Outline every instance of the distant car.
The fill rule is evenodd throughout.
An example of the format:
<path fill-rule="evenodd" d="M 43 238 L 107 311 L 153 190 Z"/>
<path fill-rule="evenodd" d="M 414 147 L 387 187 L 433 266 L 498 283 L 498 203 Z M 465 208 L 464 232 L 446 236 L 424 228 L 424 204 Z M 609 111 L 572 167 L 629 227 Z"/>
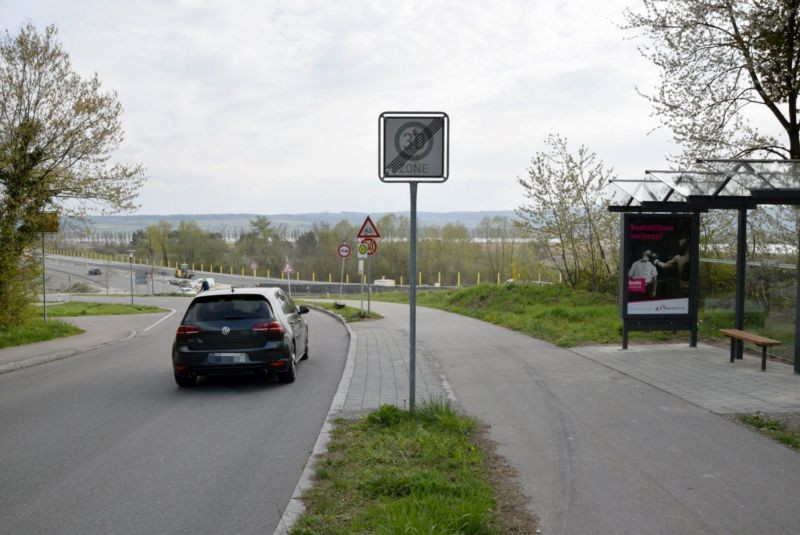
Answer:
<path fill-rule="evenodd" d="M 88 274 L 91 275 L 101 275 L 102 273 L 101 269 L 99 268 L 91 268 L 88 270 Z"/>
<path fill-rule="evenodd" d="M 376 286 L 385 286 L 392 287 L 396 285 L 396 283 L 394 279 L 381 278 L 373 280 L 373 284 Z"/>
<path fill-rule="evenodd" d="M 219 375 L 276 373 L 282 383 L 291 383 L 296 379 L 296 362 L 308 358 L 308 327 L 302 315 L 310 311 L 305 305 L 298 307 L 280 288 L 238 288 L 203 292 L 193 299 L 176 333 L 172 354 L 174 377 L 179 387 L 192 387 L 200 376 Z"/>

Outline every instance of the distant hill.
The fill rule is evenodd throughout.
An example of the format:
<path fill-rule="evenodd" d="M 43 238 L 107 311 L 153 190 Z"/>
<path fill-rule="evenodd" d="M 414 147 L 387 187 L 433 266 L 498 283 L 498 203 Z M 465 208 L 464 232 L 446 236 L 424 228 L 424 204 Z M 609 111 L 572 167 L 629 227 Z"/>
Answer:
<path fill-rule="evenodd" d="M 165 220 L 176 228 L 181 221 L 195 221 L 203 230 L 218 232 L 244 230 L 250 228 L 250 221 L 261 215 L 266 215 L 275 226 L 284 226 L 289 231 L 311 229 L 314 224 L 326 224 L 332 227 L 344 219 L 353 225 L 360 225 L 368 214 L 376 222 L 388 212 L 369 213 L 361 212 L 322 212 L 301 214 L 183 214 L 149 215 L 91 216 L 88 226 L 97 233 L 115 232 L 130 233 Z M 516 217 L 513 211 L 479 211 L 477 212 L 418 212 L 418 225 L 444 225 L 450 223 L 460 223 L 471 229 L 477 228 L 481 218 L 498 216 L 512 218 Z M 409 216 L 409 212 L 392 212 L 398 216 Z"/>

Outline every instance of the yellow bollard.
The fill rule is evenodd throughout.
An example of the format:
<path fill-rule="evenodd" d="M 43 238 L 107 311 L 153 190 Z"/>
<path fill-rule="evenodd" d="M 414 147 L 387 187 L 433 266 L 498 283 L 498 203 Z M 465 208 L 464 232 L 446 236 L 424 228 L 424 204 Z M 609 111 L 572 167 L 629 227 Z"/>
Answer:
<path fill-rule="evenodd" d="M 477 284 L 480 285 L 480 280 L 481 276 L 479 271 L 477 274 Z"/>
<path fill-rule="evenodd" d="M 346 274 L 346 283 L 349 284 L 349 274 Z"/>
<path fill-rule="evenodd" d="M 270 278 L 270 269 L 267 269 L 267 278 Z"/>
<path fill-rule="evenodd" d="M 440 287 L 441 285 L 441 272 L 438 272 L 438 276 L 437 281 Z"/>
<path fill-rule="evenodd" d="M 312 282 L 316 282 L 315 276 L 315 272 L 312 272 Z"/>
<path fill-rule="evenodd" d="M 296 280 L 299 281 L 300 279 L 300 274 L 298 271 L 296 274 Z"/>
<path fill-rule="evenodd" d="M 420 270 L 419 275 L 419 280 L 418 285 L 422 286 L 422 273 Z"/>
<path fill-rule="evenodd" d="M 241 270 L 241 276 L 244 276 L 244 267 L 242 267 Z"/>
<path fill-rule="evenodd" d="M 497 283 L 499 286 L 500 282 L 500 274 L 501 273 L 497 272 Z"/>
<path fill-rule="evenodd" d="M 538 281 L 540 285 L 542 281 L 542 276 L 541 272 L 542 271 L 538 272 Z"/>
<path fill-rule="evenodd" d="M 559 272 L 559 283 L 560 285 L 563 281 L 562 278 L 562 274 L 563 273 Z"/>
<path fill-rule="evenodd" d="M 213 269 L 213 264 L 210 264 L 210 266 L 209 270 L 212 274 L 214 270 Z"/>
<path fill-rule="evenodd" d="M 401 274 L 399 278 L 400 286 L 404 285 L 403 284 L 403 277 Z"/>
<path fill-rule="evenodd" d="M 328 282 L 331 283 L 332 283 L 332 275 L 333 274 L 329 273 Z"/>
<path fill-rule="evenodd" d="M 457 274 L 457 287 L 461 288 L 461 275 L 459 271 Z"/>

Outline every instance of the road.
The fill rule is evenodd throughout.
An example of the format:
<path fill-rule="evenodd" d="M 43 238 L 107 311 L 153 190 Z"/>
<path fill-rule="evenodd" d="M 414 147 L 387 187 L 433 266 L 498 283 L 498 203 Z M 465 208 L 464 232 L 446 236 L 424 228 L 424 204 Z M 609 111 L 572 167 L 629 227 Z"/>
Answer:
<path fill-rule="evenodd" d="M 180 291 L 177 286 L 170 284 L 170 280 L 176 280 L 174 276 L 174 268 L 152 267 L 141 264 L 131 266 L 123 262 L 113 262 L 75 257 L 48 255 L 46 264 L 47 270 L 48 292 L 54 292 L 56 288 L 67 288 L 71 283 L 80 282 L 88 284 L 99 291 L 114 294 L 125 293 L 129 294 L 131 290 L 131 273 L 133 273 L 134 295 L 155 295 Z M 357 294 L 363 290 L 359 283 L 346 283 L 319 281 L 258 277 L 238 274 L 202 272 L 196 271 L 196 278 L 210 277 L 217 283 L 239 286 L 268 285 L 280 287 L 290 293 L 324 295 Z M 372 285 L 372 292 L 395 291 L 395 287 Z M 101 268 L 101 275 L 88 275 L 88 268 Z M 144 277 L 152 271 L 153 277 Z M 140 277 L 134 276 L 138 272 Z"/>
<path fill-rule="evenodd" d="M 307 316 L 311 333 L 310 359 L 299 363 L 297 382 L 287 385 L 248 378 L 218 378 L 202 381 L 196 389 L 184 390 L 176 387 L 171 373 L 170 350 L 174 332 L 189 300 L 178 298 L 138 299 L 174 308 L 179 312 L 145 333 L 140 331 L 131 340 L 59 361 L 0 375 L 0 512 L 0 533 L 270 533 L 274 529 L 312 450 L 341 377 L 347 353 L 347 333 L 336 320 L 314 310 Z"/>

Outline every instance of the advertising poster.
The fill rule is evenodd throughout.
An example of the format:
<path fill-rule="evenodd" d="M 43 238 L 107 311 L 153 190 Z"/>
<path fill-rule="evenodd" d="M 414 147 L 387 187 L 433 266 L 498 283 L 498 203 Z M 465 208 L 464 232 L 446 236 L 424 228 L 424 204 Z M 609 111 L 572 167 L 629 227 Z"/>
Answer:
<path fill-rule="evenodd" d="M 636 215 L 628 214 L 623 221 L 624 252 L 623 259 L 624 263 L 623 302 L 627 316 L 670 316 L 690 314 L 691 261 L 692 215 Z"/>

